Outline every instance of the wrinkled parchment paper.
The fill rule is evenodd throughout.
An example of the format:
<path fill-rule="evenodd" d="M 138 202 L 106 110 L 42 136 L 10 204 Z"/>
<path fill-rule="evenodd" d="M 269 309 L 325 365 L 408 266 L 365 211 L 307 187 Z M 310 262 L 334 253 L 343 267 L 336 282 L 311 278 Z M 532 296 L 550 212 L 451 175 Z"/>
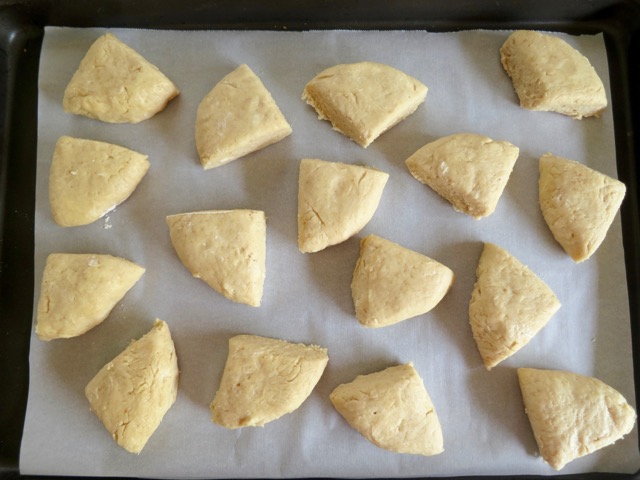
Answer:
<path fill-rule="evenodd" d="M 20 465 L 23 474 L 88 475 L 156 477 L 392 477 L 479 474 L 555 474 L 540 458 L 524 411 L 516 377 L 517 366 L 563 369 L 597 377 L 616 388 L 635 406 L 628 306 L 619 216 L 597 254 L 583 264 L 574 264 L 554 240 L 537 206 L 538 157 L 547 152 L 578 160 L 607 174 L 616 176 L 612 108 L 599 117 L 577 121 L 563 115 L 522 110 L 499 60 L 498 49 L 510 32 L 473 31 L 456 33 L 394 32 L 192 32 L 125 30 L 111 31 L 157 66 L 178 85 L 182 93 L 154 118 L 136 125 L 111 125 L 62 112 L 62 92 L 88 48 L 106 30 L 47 28 L 44 40 L 40 68 L 35 273 L 34 303 L 37 299 L 44 262 L 49 252 L 106 253 L 127 258 L 146 267 L 146 273 L 101 325 L 81 337 L 44 343 L 33 336 L 30 361 L 30 390 Z M 209 406 L 221 377 L 230 336 L 251 333 L 328 347 L 330 362 L 314 392 L 298 410 L 263 427 L 229 431 L 210 422 Z M 89 407 L 82 390 L 101 367 L 151 327 L 156 316 L 168 322 L 177 348 L 181 373 L 179 397 L 139 456 L 127 453 L 114 442 Z M 267 275 L 261 308 L 234 304 L 194 278 L 182 266 L 171 246 L 164 216 L 189 210 L 257 208 L 267 213 Z M 497 243 L 525 263 L 555 291 L 563 307 L 529 345 L 488 373 L 483 366 L 468 325 L 467 309 L 483 241 Z M 378 449 L 349 427 L 329 403 L 328 395 L 335 386 L 361 375 L 412 360 L 436 407 L 444 431 L 445 451 L 434 458 L 397 454 Z M 411 116 L 364 149 L 330 128 L 300 98 L 305 83 L 327 66 L 364 60 L 387 63 L 419 79 L 430 88 L 425 103 Z M 448 295 L 432 312 L 384 329 L 366 330 L 354 318 L 350 289 L 351 276 L 359 253 L 359 239 L 372 232 L 441 261 L 455 272 L 457 281 Z M 112 142 L 150 155 L 151 169 L 130 198 L 93 225 L 64 229 L 52 222 L 47 199 L 48 171 L 55 143 L 61 134 Z M 195 112 L 200 101 L 220 79 L 240 64 L 246 62 L 264 82 L 293 128 L 293 134 L 282 142 L 217 169 L 204 171 L 198 162 L 194 139 Z M 305 157 L 373 166 L 390 174 L 379 208 L 370 223 L 355 238 L 315 254 L 300 254 L 295 241 L 298 164 Z M 470 131 L 518 145 L 521 153 L 495 214 L 479 221 L 453 210 L 451 206 L 411 177 L 403 161 L 422 145 L 440 136 Z M 562 473 L 593 471 L 635 471 L 640 466 L 637 430 L 613 446 L 569 464 Z M 602 36 L 563 37 L 588 56 L 608 87 L 607 59 Z"/>

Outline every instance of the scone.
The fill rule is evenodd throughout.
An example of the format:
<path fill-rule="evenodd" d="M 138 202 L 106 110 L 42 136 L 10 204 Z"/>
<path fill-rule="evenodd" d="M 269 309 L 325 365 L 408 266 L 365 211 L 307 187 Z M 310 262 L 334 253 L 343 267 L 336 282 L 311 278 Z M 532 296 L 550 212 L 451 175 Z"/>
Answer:
<path fill-rule="evenodd" d="M 108 255 L 52 253 L 47 258 L 42 278 L 41 287 L 37 308 L 37 314 L 35 332 L 41 340 L 76 337 L 90 330 L 105 320 L 115 306 L 142 276 L 145 271 L 143 267 L 124 259 Z"/>
<path fill-rule="evenodd" d="M 197 109 L 195 129 L 196 147 L 204 169 L 214 168 L 280 141 L 293 131 L 269 92 L 261 81 L 247 65 L 242 65 L 222 79 L 204 98 Z"/>
<path fill-rule="evenodd" d="M 523 347 L 542 329 L 561 306 L 555 294 L 538 276 L 507 251 L 491 243 L 485 243 L 476 271 L 477 280 L 474 286 L 469 306 L 469 318 L 474 338 L 486 369 L 490 370 L 504 360 L 514 354 Z"/>
<path fill-rule="evenodd" d="M 302 98 L 315 109 L 320 119 L 330 121 L 334 129 L 345 135 L 365 148 L 379 136 L 414 112 L 425 99 L 428 88 L 416 79 L 390 66 L 373 62 L 360 62 L 358 63 L 337 65 L 323 71 L 313 78 L 305 87 Z"/>
<path fill-rule="evenodd" d="M 110 123 L 137 123 L 152 117 L 165 108 L 169 101 L 179 94 L 178 88 L 159 69 L 113 35 L 108 33 L 96 40 L 90 47 L 64 92 L 63 107 L 65 111 Z"/>
<path fill-rule="evenodd" d="M 369 235 L 360 242 L 360 255 L 353 274 L 351 287 L 356 316 L 363 326 L 377 328 L 393 324 L 428 312 L 438 304 L 450 289 L 454 281 L 454 273 L 446 266 L 426 256 L 375 235 Z"/>
<path fill-rule="evenodd" d="M 85 388 L 85 394 L 90 403 L 91 409 L 97 415 L 113 438 L 120 446 L 129 452 L 139 454 L 158 427 L 166 413 L 176 400 L 179 380 L 178 360 L 168 325 L 163 321 L 156 318 L 153 328 L 141 338 L 129 344 L 127 348 L 103 367 Z"/>
<path fill-rule="evenodd" d="M 252 335 L 239 335 L 229 339 L 229 350 L 220 385 L 210 406 L 213 422 L 229 429 L 253 426 L 261 426 L 295 410 L 306 400 L 319 380 L 328 362 L 327 349 L 314 345 L 295 344 L 281 340 Z"/>
<path fill-rule="evenodd" d="M 359 375 L 352 382 L 340 385 L 334 389 L 330 395 L 330 400 L 336 409 L 352 427 L 376 446 L 394 452 L 429 456 L 438 454 L 444 451 L 442 430 L 433 404 L 426 390 L 423 382 L 411 362 L 366 375 Z"/>
<path fill-rule="evenodd" d="M 547 153 L 541 157 L 539 164 L 539 203 L 544 218 L 554 237 L 575 262 L 579 263 L 591 257 L 603 241 L 623 201 L 626 191 L 624 183 L 574 161 Z"/>
<path fill-rule="evenodd" d="M 298 247 L 302 253 L 312 253 L 342 242 L 359 232 L 372 218 L 378 206 L 389 175 L 373 168 L 315 159 L 304 159 L 300 162 L 298 200 Z"/>
<path fill-rule="evenodd" d="M 565 371 L 519 368 L 517 372 L 525 409 L 541 454 L 545 461 L 555 469 L 560 470 L 569 462 L 612 444 L 630 432 L 635 425 L 636 413 L 619 392 L 597 379 Z"/>
<path fill-rule="evenodd" d="M 57 142 L 51 164 L 49 178 L 49 202 L 54 221 L 61 226 L 78 226 L 92 223 L 123 202 L 131 195 L 148 170 L 150 165 L 146 155 L 115 145 L 98 141 L 62 136 Z"/>
<path fill-rule="evenodd" d="M 194 277 L 202 280 L 230 300 L 256 307 L 260 305 L 266 273 L 266 219 L 263 211 L 238 209 L 222 211 L 205 211 L 171 215 L 166 218 L 169 228 L 171 241 L 179 258 Z"/>
<path fill-rule="evenodd" d="M 603 83 L 588 59 L 562 39 L 555 36 L 532 31 L 520 30 L 511 34 L 500 49 L 501 63 L 511 79 L 522 107 L 531 110 L 556 112 L 579 119 L 591 116 L 597 116 L 607 107 L 607 98 Z"/>
<path fill-rule="evenodd" d="M 406 165 L 413 176 L 422 183 L 426 184 L 442 197 L 451 203 L 455 210 L 465 213 L 477 219 L 485 217 L 494 212 L 512 171 L 519 154 L 519 148 L 506 141 L 495 141 L 482 135 L 467 133 L 461 133 L 442 137 L 423 146 L 406 160 Z"/>

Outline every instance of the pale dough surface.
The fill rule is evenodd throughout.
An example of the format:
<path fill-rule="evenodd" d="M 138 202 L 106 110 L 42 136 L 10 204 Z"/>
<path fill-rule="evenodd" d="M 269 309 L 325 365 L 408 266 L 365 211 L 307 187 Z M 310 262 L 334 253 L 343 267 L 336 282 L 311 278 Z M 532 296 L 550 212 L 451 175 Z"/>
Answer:
<path fill-rule="evenodd" d="M 40 294 L 37 306 L 36 333 L 41 340 L 76 337 L 85 333 L 105 320 L 114 307 L 144 274 L 144 268 L 126 259 L 102 254 L 80 254 L 52 253 L 47 258 L 41 282 Z"/>
<path fill-rule="evenodd" d="M 374 168 L 316 159 L 303 159 L 300 163 L 298 189 L 298 247 L 301 252 L 312 253 L 344 241 L 357 233 L 370 221 L 379 205 L 389 175 Z"/>
<path fill-rule="evenodd" d="M 57 141 L 52 160 L 49 177 L 49 201 L 54 221 L 61 226 L 79 226 L 94 222 L 123 202 L 131 195 L 150 167 L 147 155 L 116 145 L 98 141 L 63 136 Z"/>
<path fill-rule="evenodd" d="M 205 169 L 214 168 L 266 147 L 283 139 L 292 133 L 292 129 L 261 80 L 247 65 L 243 64 L 227 75 L 204 97 L 197 109 L 195 129 L 196 147 L 202 164 Z"/>
<path fill-rule="evenodd" d="M 621 205 L 626 193 L 626 186 L 618 180 L 575 161 L 547 153 L 542 156 L 539 163 L 539 203 L 544 218 L 554 237 L 572 259 L 578 263 L 590 258 L 602 243 Z"/>
<path fill-rule="evenodd" d="M 533 110 L 558 112 L 578 119 L 591 116 L 598 116 L 607 107 L 607 98 L 603 83 L 588 59 L 565 41 L 556 36 L 533 31 L 521 30 L 511 34 L 501 47 L 500 52 L 502 65 L 511 78 L 522 107 Z"/>
<path fill-rule="evenodd" d="M 106 33 L 92 44 L 64 91 L 63 106 L 65 111 L 110 123 L 137 123 L 152 117 L 165 108 L 169 101 L 179 94 L 178 88 L 155 66 L 112 34 Z"/>
<path fill-rule="evenodd" d="M 519 368 L 517 372 L 526 412 L 542 456 L 555 470 L 560 470 L 570 461 L 612 444 L 630 432 L 635 425 L 636 413 L 619 392 L 596 378 L 580 375 L 566 371 Z"/>
<path fill-rule="evenodd" d="M 465 213 L 477 219 L 488 216 L 494 212 L 512 171 L 519 154 L 519 148 L 506 141 L 495 141 L 485 136 L 471 133 L 460 133 L 442 137 L 423 146 L 405 161 L 410 172 L 416 179 L 430 187 L 442 197 L 451 203 L 455 210 Z"/>
<path fill-rule="evenodd" d="M 318 346 L 292 343 L 282 340 L 252 335 L 239 335 L 229 339 L 229 350 L 220 385 L 210 406 L 213 422 L 229 429 L 253 426 L 261 426 L 295 410 L 307 399 L 318 382 L 328 362 L 327 349 Z"/>
<path fill-rule="evenodd" d="M 171 215 L 166 218 L 172 243 L 179 258 L 194 277 L 203 280 L 212 288 L 233 301 L 257 307 L 261 302 L 266 274 L 266 219 L 263 211 L 237 209 L 224 211 L 205 211 Z"/>
<path fill-rule="evenodd" d="M 453 271 L 446 266 L 422 254 L 375 235 L 369 235 L 360 241 L 360 255 L 353 274 L 351 288 L 356 317 L 363 326 L 376 328 L 390 325 L 426 313 L 435 307 L 449 291 L 454 282 L 455 276 Z"/>
<path fill-rule="evenodd" d="M 339 64 L 324 70 L 307 83 L 301 98 L 315 109 L 320 120 L 329 120 L 334 128 L 365 148 L 379 136 L 414 112 L 425 100 L 428 89 L 422 82 L 389 65 L 373 62 L 360 62 L 351 64 Z"/>
<path fill-rule="evenodd" d="M 141 338 L 133 342 L 115 358 L 104 366 L 86 386 L 85 393 L 91 408 L 117 443 L 128 452 L 139 454 L 149 439 L 159 426 L 164 416 L 177 398 L 179 375 L 177 355 L 167 323 L 157 318 L 152 329 Z"/>
<path fill-rule="evenodd" d="M 444 452 L 442 429 L 435 409 L 422 380 L 412 363 L 387 368 L 378 372 L 357 376 L 352 382 L 340 385 L 331 392 L 330 399 L 336 409 L 352 427 L 376 446 L 393 452 L 415 454 L 429 456 Z"/>
<path fill-rule="evenodd" d="M 489 370 L 524 347 L 546 324 L 561 306 L 555 294 L 536 274 L 507 251 L 491 243 L 485 243 L 476 271 L 476 280 L 469 305 L 469 318 L 474 338 L 485 366 Z"/>

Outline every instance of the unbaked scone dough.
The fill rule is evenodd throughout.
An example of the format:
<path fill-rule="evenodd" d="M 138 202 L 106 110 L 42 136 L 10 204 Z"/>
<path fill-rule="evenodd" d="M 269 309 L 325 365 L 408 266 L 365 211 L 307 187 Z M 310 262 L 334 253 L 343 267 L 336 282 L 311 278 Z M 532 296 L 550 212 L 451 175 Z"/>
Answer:
<path fill-rule="evenodd" d="M 266 219 L 263 211 L 237 209 L 239 210 L 205 211 L 171 215 L 166 218 L 169 228 L 171 241 L 179 258 L 192 275 L 204 281 L 212 288 L 231 300 L 256 307 L 260 305 L 266 273 Z"/>
<path fill-rule="evenodd" d="M 523 108 L 540 111 L 552 111 L 571 116 L 577 119 L 592 116 L 597 116 L 607 107 L 607 98 L 603 83 L 588 59 L 562 39 L 555 36 L 527 30 L 520 30 L 511 34 L 500 49 L 501 63 L 509 76 Z"/>
<path fill-rule="evenodd" d="M 126 450 L 132 453 L 140 453 L 150 437 L 157 429 L 166 413 L 176 400 L 179 380 L 179 374 L 177 356 L 168 325 L 157 318 L 152 329 L 141 338 L 129 344 L 124 351 L 103 367 L 85 388 L 85 394 L 94 412 L 117 443 Z"/>
<path fill-rule="evenodd" d="M 301 252 L 310 253 L 319 251 L 329 246 L 341 243 L 360 231 L 372 218 L 378 206 L 389 175 L 373 168 L 315 159 L 304 159 L 300 162 L 298 200 L 298 246 Z"/>
<path fill-rule="evenodd" d="M 336 65 L 323 71 L 313 78 L 305 87 L 302 98 L 315 109 L 320 119 L 330 121 L 335 129 L 365 148 L 379 136 L 414 112 L 425 99 L 428 88 L 418 80 L 390 66 L 373 62 L 361 62 L 357 63 Z"/>
<path fill-rule="evenodd" d="M 539 202 L 543 216 L 554 237 L 575 262 L 581 262 L 587 259 L 596 251 L 603 241 L 620 207 L 626 192 L 625 184 L 575 161 L 549 154 L 542 155 L 539 164 Z"/>
<path fill-rule="evenodd" d="M 555 294 L 538 276 L 507 251 L 491 243 L 485 243 L 476 271 L 477 278 L 472 294 L 469 306 L 469 317 L 473 335 L 485 366 L 489 370 L 521 349 L 542 329 L 561 306 Z"/>
<path fill-rule="evenodd" d="M 89 224 L 100 218 L 129 197 L 147 172 L 150 165 L 146 155 L 115 145 L 98 141 L 62 136 L 57 142 L 51 164 L 49 178 L 49 202 L 54 221 L 61 226 L 77 226 Z"/>
<path fill-rule="evenodd" d="M 65 111 L 110 123 L 137 123 L 152 117 L 164 109 L 168 102 L 179 94 L 177 87 L 154 65 L 149 62 L 138 53 L 108 32 L 96 40 L 90 47 L 64 92 L 63 107 Z"/>
<path fill-rule="evenodd" d="M 80 254 L 52 253 L 47 258 L 42 278 L 38 304 L 35 332 L 41 340 L 76 337 L 88 331 L 104 321 L 115 306 L 142 276 L 145 271 L 143 267 L 122 258 L 98 254 Z"/>
<path fill-rule="evenodd" d="M 410 172 L 416 179 L 430 187 L 442 197 L 451 203 L 455 210 L 465 213 L 477 219 L 487 216 L 494 212 L 512 171 L 519 154 L 519 148 L 506 141 L 496 141 L 481 135 L 469 133 L 459 133 L 440 138 L 423 146 L 405 161 Z"/>
<path fill-rule="evenodd" d="M 351 287 L 356 316 L 363 326 L 377 328 L 393 324 L 428 312 L 438 304 L 450 289 L 454 281 L 454 273 L 446 266 L 426 256 L 375 235 L 369 235 L 360 242 L 360 255 L 353 273 Z"/>
<path fill-rule="evenodd" d="M 253 335 L 239 335 L 229 339 L 229 351 L 219 388 L 210 406 L 213 422 L 229 429 L 252 426 L 261 426 L 295 410 L 306 400 L 319 380 L 328 362 L 327 349 L 314 345 L 295 344 L 286 341 Z"/>
<path fill-rule="evenodd" d="M 635 425 L 636 413 L 620 393 L 598 379 L 565 371 L 519 368 L 517 372 L 526 412 L 542 457 L 556 470 L 560 470 L 569 462 L 612 444 L 630 432 Z"/>
<path fill-rule="evenodd" d="M 444 451 L 442 430 L 433 404 L 426 390 L 423 382 L 411 362 L 366 375 L 359 375 L 352 382 L 340 385 L 334 389 L 330 395 L 330 399 L 336 409 L 352 427 L 376 446 L 393 452 L 415 454 L 429 456 L 438 454 Z"/>
<path fill-rule="evenodd" d="M 202 164 L 205 169 L 214 168 L 280 141 L 291 133 L 292 129 L 279 109 L 271 95 L 259 78 L 247 65 L 242 65 L 222 79 L 202 100 L 197 110 L 195 129 L 196 147 Z"/>

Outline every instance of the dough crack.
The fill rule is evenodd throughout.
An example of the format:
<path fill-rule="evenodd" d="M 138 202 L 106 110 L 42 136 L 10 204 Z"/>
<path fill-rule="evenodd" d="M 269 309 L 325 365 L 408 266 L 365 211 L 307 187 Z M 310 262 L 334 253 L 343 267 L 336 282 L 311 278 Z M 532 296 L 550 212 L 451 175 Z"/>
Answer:
<path fill-rule="evenodd" d="M 319 212 L 312 207 L 310 207 L 311 212 L 315 215 L 322 225 L 323 226 L 327 226 L 319 213 Z"/>

